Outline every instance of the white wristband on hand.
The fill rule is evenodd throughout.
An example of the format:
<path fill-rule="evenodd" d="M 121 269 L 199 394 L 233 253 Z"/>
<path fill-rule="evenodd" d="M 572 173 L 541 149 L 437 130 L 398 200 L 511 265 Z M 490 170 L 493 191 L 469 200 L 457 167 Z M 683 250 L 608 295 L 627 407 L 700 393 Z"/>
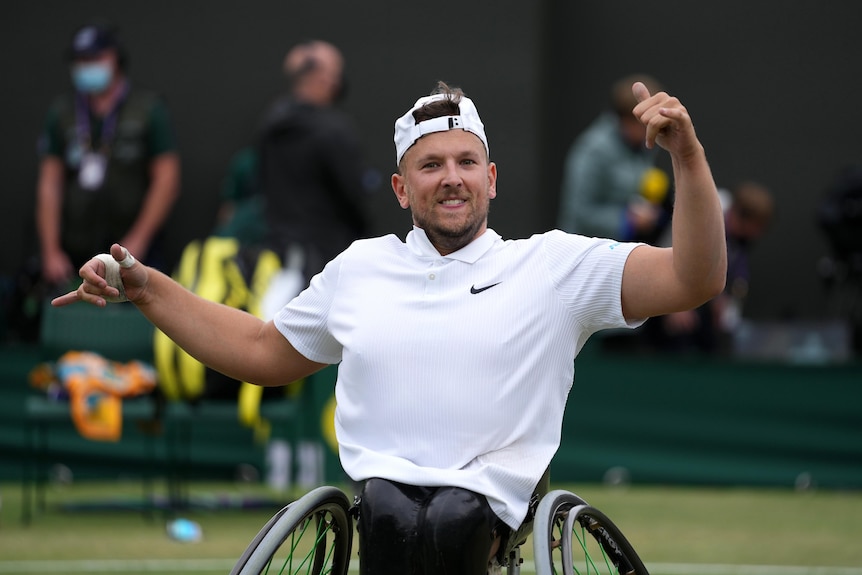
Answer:
<path fill-rule="evenodd" d="M 108 285 L 117 289 L 120 293 L 115 297 L 104 296 L 105 300 L 112 303 L 116 303 L 128 301 L 125 294 L 124 285 L 121 278 L 120 271 L 120 267 L 129 267 L 134 264 L 134 258 L 126 251 L 127 255 L 122 262 L 118 262 L 109 254 L 101 254 L 94 256 L 105 264 L 105 279 Z M 131 263 L 127 262 L 131 259 Z"/>

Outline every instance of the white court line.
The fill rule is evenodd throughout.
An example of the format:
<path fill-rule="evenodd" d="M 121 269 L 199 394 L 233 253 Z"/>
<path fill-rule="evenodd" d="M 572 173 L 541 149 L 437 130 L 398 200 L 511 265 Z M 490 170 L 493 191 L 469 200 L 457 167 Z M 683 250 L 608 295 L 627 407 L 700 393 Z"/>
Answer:
<path fill-rule="evenodd" d="M 158 573 L 173 572 L 227 572 L 236 564 L 234 559 L 169 559 L 101 560 L 34 560 L 0 561 L 0 574 L 26 575 L 31 574 L 47 575 L 75 573 L 120 573 L 129 571 Z M 647 567 L 651 573 L 665 575 L 862 575 L 862 567 L 826 567 L 804 566 L 751 565 L 714 564 L 648 563 Z M 535 573 L 535 567 L 532 561 L 526 561 L 522 566 L 522 573 Z M 358 572 L 358 561 L 352 560 L 350 572 Z"/>
<path fill-rule="evenodd" d="M 43 575 L 69 573 L 92 573 L 136 571 L 157 573 L 162 572 L 203 571 L 218 571 L 229 572 L 237 560 L 221 559 L 198 559 L 182 560 L 160 559 L 137 559 L 133 560 L 113 559 L 98 559 L 96 560 L 34 560 L 0 561 L 0 573 L 19 574 L 39 574 Z"/>
<path fill-rule="evenodd" d="M 862 575 L 862 567 L 789 566 L 767 565 L 700 564 L 656 563 L 649 563 L 645 565 L 651 573 L 660 573 L 664 575 L 692 574 L 699 575 Z"/>

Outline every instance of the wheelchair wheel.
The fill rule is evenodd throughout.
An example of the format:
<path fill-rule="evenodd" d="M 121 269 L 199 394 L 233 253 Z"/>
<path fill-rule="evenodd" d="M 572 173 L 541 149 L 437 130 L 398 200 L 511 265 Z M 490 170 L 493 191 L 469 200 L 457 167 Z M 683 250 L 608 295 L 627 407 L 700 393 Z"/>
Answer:
<path fill-rule="evenodd" d="M 347 575 L 353 536 L 353 523 L 348 511 L 349 505 L 347 496 L 335 487 L 319 487 L 277 512 L 258 533 L 246 549 L 232 570 L 230 575 L 259 575 L 265 573 L 331 575 Z"/>
<path fill-rule="evenodd" d="M 575 494 L 560 489 L 549 493 L 540 501 L 536 514 L 533 536 L 535 562 L 537 575 L 568 575 L 588 573 L 592 575 L 649 575 L 647 570 L 631 545 L 619 529 L 604 513 L 589 505 Z"/>

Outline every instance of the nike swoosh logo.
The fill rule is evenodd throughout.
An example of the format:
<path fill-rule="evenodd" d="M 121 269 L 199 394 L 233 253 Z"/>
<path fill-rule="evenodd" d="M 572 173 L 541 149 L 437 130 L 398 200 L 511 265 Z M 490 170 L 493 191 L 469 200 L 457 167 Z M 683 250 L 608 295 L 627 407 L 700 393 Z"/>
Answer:
<path fill-rule="evenodd" d="M 479 288 L 476 288 L 475 285 L 470 287 L 470 293 L 473 294 L 477 294 L 489 289 L 499 284 L 501 282 L 498 282 L 493 284 Z"/>

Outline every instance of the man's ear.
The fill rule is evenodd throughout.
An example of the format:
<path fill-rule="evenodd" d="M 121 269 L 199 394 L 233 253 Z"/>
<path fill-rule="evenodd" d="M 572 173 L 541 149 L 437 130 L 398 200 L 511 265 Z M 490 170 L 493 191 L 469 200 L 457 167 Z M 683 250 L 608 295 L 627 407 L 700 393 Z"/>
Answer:
<path fill-rule="evenodd" d="M 409 200 L 406 187 L 406 180 L 401 174 L 396 173 L 391 176 L 391 185 L 400 206 L 403 210 L 409 208 Z"/>
<path fill-rule="evenodd" d="M 490 199 L 494 199 L 497 194 L 496 186 L 497 176 L 497 168 L 495 162 L 489 162 L 488 170 L 489 188 L 488 187 L 489 192 L 488 194 Z"/>

